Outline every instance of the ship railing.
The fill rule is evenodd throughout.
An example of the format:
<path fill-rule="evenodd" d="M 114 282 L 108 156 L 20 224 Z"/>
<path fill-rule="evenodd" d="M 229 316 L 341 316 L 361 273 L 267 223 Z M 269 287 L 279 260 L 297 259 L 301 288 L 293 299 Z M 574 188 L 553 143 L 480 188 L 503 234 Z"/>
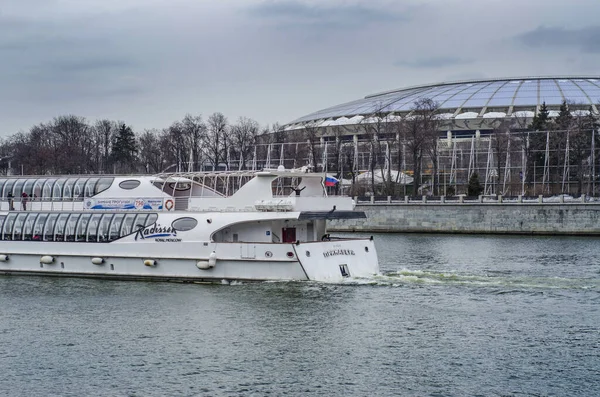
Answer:
<path fill-rule="evenodd" d="M 238 200 L 230 201 L 228 197 L 197 197 L 193 196 L 179 197 L 146 197 L 142 198 L 128 197 L 79 198 L 59 200 L 55 198 L 37 197 L 24 199 L 17 197 L 10 199 L 5 198 L 0 201 L 0 211 L 94 211 L 110 210 L 115 211 L 134 211 L 138 210 L 159 211 L 222 211 L 226 212 L 245 211 L 321 211 L 335 209 L 342 210 L 349 210 L 353 207 L 351 198 L 342 196 L 332 196 L 326 197 L 316 196 L 274 195 L 269 198 L 255 200 L 249 197 Z"/>
<path fill-rule="evenodd" d="M 112 198 L 88 198 L 60 199 L 48 197 L 30 197 L 24 198 L 20 197 L 16 197 L 11 199 L 7 198 L 0 199 L 0 211 L 68 211 L 100 211 L 104 210 L 123 211 L 143 210 L 162 211 L 173 210 L 178 208 L 187 209 L 188 198 L 175 198 L 155 197 L 133 198 L 114 197 Z"/>

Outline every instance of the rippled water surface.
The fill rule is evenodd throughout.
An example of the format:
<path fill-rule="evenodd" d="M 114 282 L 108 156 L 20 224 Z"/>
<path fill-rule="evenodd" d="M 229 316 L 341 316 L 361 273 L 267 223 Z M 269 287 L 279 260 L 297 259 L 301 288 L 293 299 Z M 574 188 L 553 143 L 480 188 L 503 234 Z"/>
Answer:
<path fill-rule="evenodd" d="M 376 235 L 383 275 L 336 285 L 313 283 L 261 283 L 234 285 L 177 284 L 32 277 L 0 277 L 0 396 L 153 396 L 236 395 L 447 396 L 600 396 L 600 242 L 597 238 L 404 235 Z"/>

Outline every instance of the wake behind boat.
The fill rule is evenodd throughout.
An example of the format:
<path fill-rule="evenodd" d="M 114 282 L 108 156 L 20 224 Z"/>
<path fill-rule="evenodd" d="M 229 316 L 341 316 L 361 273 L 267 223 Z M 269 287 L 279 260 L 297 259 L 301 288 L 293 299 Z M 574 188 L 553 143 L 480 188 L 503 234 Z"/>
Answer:
<path fill-rule="evenodd" d="M 349 277 L 367 277 L 380 272 L 373 239 L 333 239 L 326 231 L 326 221 L 332 219 L 358 219 L 366 217 L 363 212 L 355 211 L 352 198 L 327 195 L 326 174 L 279 170 L 254 172 L 175 173 L 150 176 L 131 176 L 7 177 L 0 180 L 3 201 L 0 205 L 0 274 L 34 274 L 113 278 L 203 281 L 240 280 L 307 280 L 337 282 Z"/>

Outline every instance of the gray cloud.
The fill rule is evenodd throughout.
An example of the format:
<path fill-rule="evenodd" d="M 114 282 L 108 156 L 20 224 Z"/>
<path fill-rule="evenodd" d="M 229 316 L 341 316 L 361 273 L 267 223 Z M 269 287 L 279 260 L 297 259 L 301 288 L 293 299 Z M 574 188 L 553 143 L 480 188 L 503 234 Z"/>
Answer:
<path fill-rule="evenodd" d="M 325 28 L 346 29 L 355 29 L 363 27 L 366 24 L 407 20 L 408 16 L 397 13 L 392 11 L 368 7 L 360 5 L 353 5 L 341 4 L 336 6 L 319 4 L 313 5 L 306 4 L 296 1 L 274 2 L 276 1 L 266 1 L 248 8 L 249 14 L 255 16 L 265 19 L 268 19 L 288 27 L 295 27 L 318 26 Z"/>
<path fill-rule="evenodd" d="M 84 2 L 57 0 L 22 0 L 1 5 L 0 15 L 0 136 L 35 124 L 61 114 L 72 113 L 92 119 L 103 117 L 125 120 L 136 128 L 165 127 L 187 113 L 208 115 L 218 110 L 234 120 L 241 116 L 251 117 L 263 124 L 289 121 L 314 111 L 392 88 L 476 77 L 493 77 L 558 74 L 596 74 L 599 2 L 595 0 L 577 0 L 578 7 L 566 2 L 508 0 L 480 2 L 465 0 L 440 1 L 400 0 L 234 0 L 218 2 L 191 0 L 88 0 Z M 563 29 L 540 27 L 555 25 Z"/>
<path fill-rule="evenodd" d="M 591 26 L 579 29 L 567 29 L 561 28 L 540 26 L 536 29 L 517 36 L 517 40 L 529 47 L 540 48 L 574 47 L 582 50 L 588 53 L 600 53 L 600 26 Z"/>
<path fill-rule="evenodd" d="M 46 35 L 34 33 L 30 34 L 25 34 L 19 37 L 5 37 L 0 38 L 0 55 L 3 53 L 26 53 L 32 58 L 37 54 L 46 50 L 59 51 L 64 49 L 79 50 L 100 44 L 102 40 L 90 38 L 77 38 L 65 36 L 59 34 L 51 35 Z"/>
<path fill-rule="evenodd" d="M 142 70 L 143 66 L 134 60 L 134 56 L 125 52 L 120 48 L 117 34 L 90 29 L 97 22 L 91 18 L 76 18 L 57 21 L 51 18 L 40 20 L 29 20 L 19 16 L 7 17 L 0 16 L 0 58 L 4 60 L 0 65 L 0 83 L 6 93 L 15 99 L 21 99 L 41 103 L 49 101 L 70 103 L 80 101 L 84 98 L 96 99 L 137 95 L 144 91 L 141 82 L 132 77 L 132 69 Z"/>
<path fill-rule="evenodd" d="M 399 61 L 394 63 L 395 67 L 396 66 L 415 68 L 440 68 L 449 66 L 453 66 L 469 64 L 474 62 L 473 60 L 450 56 L 445 56 L 439 57 L 424 58 L 413 60 Z"/>
<path fill-rule="evenodd" d="M 58 72 L 80 73 L 106 71 L 112 73 L 116 71 L 121 71 L 133 68 L 137 66 L 137 63 L 130 59 L 112 56 L 114 57 L 92 57 L 81 59 L 68 59 L 56 61 L 50 64 L 51 67 Z"/>

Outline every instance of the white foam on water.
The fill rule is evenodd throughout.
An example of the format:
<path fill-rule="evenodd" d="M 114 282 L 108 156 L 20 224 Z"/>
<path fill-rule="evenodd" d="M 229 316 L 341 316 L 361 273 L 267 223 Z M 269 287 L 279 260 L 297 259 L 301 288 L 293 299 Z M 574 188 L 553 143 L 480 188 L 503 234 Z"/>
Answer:
<path fill-rule="evenodd" d="M 499 294 L 512 293 L 527 291 L 538 291 L 547 289 L 556 290 L 595 290 L 600 292 L 600 278 L 588 279 L 549 277 L 531 277 L 515 275 L 504 272 L 494 272 L 478 275 L 455 272 L 440 272 L 425 270 L 404 269 L 397 271 L 390 271 L 368 277 L 355 278 L 351 277 L 335 282 L 307 281 L 273 280 L 266 281 L 262 283 L 284 284 L 289 283 L 298 283 L 312 285 L 316 287 L 329 285 L 352 286 L 372 286 L 395 287 L 418 286 L 446 286 L 484 288 L 497 288 Z M 242 282 L 228 282 L 232 285 L 241 285 Z"/>
<path fill-rule="evenodd" d="M 374 285 L 398 287 L 410 285 L 447 285 L 473 287 L 494 287 L 503 289 L 510 288 L 510 291 L 537 289 L 573 289 L 600 290 L 600 279 L 578 279 L 554 277 L 550 278 L 513 276 L 509 274 L 489 274 L 477 275 L 449 272 L 440 272 L 421 270 L 402 269 L 398 271 L 380 274 L 367 278 L 349 278 L 338 284 L 349 285 Z"/>

